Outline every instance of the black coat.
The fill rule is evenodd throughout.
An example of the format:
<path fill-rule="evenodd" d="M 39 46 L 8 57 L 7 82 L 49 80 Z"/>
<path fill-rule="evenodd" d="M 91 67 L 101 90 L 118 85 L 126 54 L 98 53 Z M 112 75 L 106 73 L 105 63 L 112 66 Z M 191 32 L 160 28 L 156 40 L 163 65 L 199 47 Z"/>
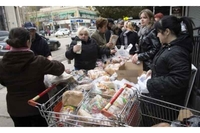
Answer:
<path fill-rule="evenodd" d="M 30 50 L 31 49 L 34 53 L 36 55 L 43 55 L 45 57 L 51 56 L 51 52 L 47 43 L 46 40 L 45 40 L 40 36 L 36 33 L 35 40 L 32 42 Z"/>
<path fill-rule="evenodd" d="M 44 75 L 49 74 L 55 75 L 58 76 L 62 74 L 64 72 L 65 68 L 63 64 L 59 62 L 54 60 L 50 61 L 44 57 L 42 56 L 34 56 L 34 53 L 31 51 L 21 51 L 13 52 L 15 51 L 10 51 L 5 54 L 3 58 L 0 62 L 0 83 L 5 86 L 7 87 L 7 93 L 6 97 L 8 112 L 11 116 L 20 117 L 30 116 L 35 115 L 39 115 L 40 113 L 38 109 L 38 108 L 30 106 L 28 103 L 28 101 L 36 96 L 46 89 L 44 82 Z M 47 94 L 43 96 L 36 102 L 42 103 L 44 103 L 48 100 L 48 96 Z"/>
<path fill-rule="evenodd" d="M 71 59 L 69 60 L 75 59 L 75 61 L 74 65 L 76 69 L 83 69 L 87 70 L 94 69 L 96 66 L 96 62 L 99 57 L 104 54 L 109 56 L 110 54 L 110 49 L 105 47 L 101 47 L 97 44 L 95 40 L 91 38 L 89 38 L 87 42 L 83 41 L 82 42 L 82 50 L 81 54 L 77 54 L 73 52 L 73 48 L 77 43 L 78 37 L 74 37 L 76 38 L 72 41 L 68 50 L 65 54 L 66 58 Z"/>
<path fill-rule="evenodd" d="M 161 44 L 158 37 L 157 38 L 157 33 L 155 29 L 151 29 L 150 31 L 141 36 L 140 37 L 139 41 L 140 53 L 138 55 L 138 59 L 141 61 L 143 61 L 143 69 L 144 71 L 148 71 L 149 70 L 152 63 L 152 61 L 157 52 L 160 50 L 161 46 Z"/>
<path fill-rule="evenodd" d="M 185 98 L 186 92 L 188 89 L 191 71 L 191 57 L 190 55 L 192 51 L 193 45 L 192 41 L 187 35 L 183 35 L 177 39 L 173 41 L 168 45 L 166 45 L 158 52 L 154 58 L 152 66 L 152 78 L 147 81 L 147 87 L 152 97 L 156 98 L 181 105 L 183 105 Z"/>
<path fill-rule="evenodd" d="M 135 44 L 138 43 L 138 37 L 137 33 L 133 31 L 130 31 L 126 33 L 128 44 L 129 45 L 130 44 L 134 45 L 133 46 L 129 52 L 129 54 L 134 55 L 136 50 Z M 127 31 L 125 31 L 121 33 L 120 36 L 120 43 L 121 45 L 125 45 L 125 39 L 124 41 L 125 38 L 124 33 Z"/>

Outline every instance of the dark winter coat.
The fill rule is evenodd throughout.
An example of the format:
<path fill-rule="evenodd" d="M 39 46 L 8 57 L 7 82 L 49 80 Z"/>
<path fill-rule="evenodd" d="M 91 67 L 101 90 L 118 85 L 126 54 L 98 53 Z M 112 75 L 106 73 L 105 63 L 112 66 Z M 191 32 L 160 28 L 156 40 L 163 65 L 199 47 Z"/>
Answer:
<path fill-rule="evenodd" d="M 95 40 L 91 38 L 88 38 L 88 41 L 86 42 L 82 40 L 82 50 L 81 54 L 77 54 L 73 52 L 73 48 L 77 43 L 78 37 L 74 37 L 76 38 L 71 42 L 69 49 L 65 54 L 66 58 L 71 59 L 69 60 L 75 59 L 75 61 L 74 65 L 76 69 L 83 69 L 87 70 L 94 69 L 96 66 L 96 62 L 99 57 L 104 54 L 109 56 L 110 54 L 110 49 L 105 47 L 101 47 L 97 44 Z"/>
<path fill-rule="evenodd" d="M 152 78 L 147 81 L 147 87 L 152 97 L 156 98 L 181 105 L 183 105 L 185 99 L 186 91 L 187 91 L 189 87 L 188 86 L 190 78 L 191 70 L 191 57 L 190 55 L 192 51 L 193 45 L 192 40 L 187 36 L 189 35 L 182 35 L 182 36 L 173 41 L 168 45 L 166 45 L 158 52 L 154 58 L 152 66 Z"/>
<path fill-rule="evenodd" d="M 39 94 L 46 89 L 44 82 L 44 75 L 46 74 L 50 74 L 58 76 L 62 74 L 63 73 L 65 69 L 63 64 L 59 62 L 54 60 L 50 61 L 44 57 L 42 56 L 35 56 L 33 52 L 31 51 L 10 51 L 5 54 L 3 58 L 0 62 L 0 83 L 5 86 L 7 87 L 7 97 L 6 95 L 7 107 L 8 113 L 12 116 L 19 117 L 23 117 L 35 115 L 39 115 L 40 114 L 38 108 L 30 106 L 27 102 Z M 48 96 L 47 94 L 43 96 L 36 102 L 42 103 L 46 102 L 48 100 Z"/>
<path fill-rule="evenodd" d="M 113 33 L 111 29 L 107 29 L 105 33 L 106 41 L 108 43 L 112 34 Z"/>
<path fill-rule="evenodd" d="M 138 55 L 138 60 L 143 61 L 143 69 L 144 71 L 148 71 L 149 70 L 152 63 L 152 61 L 157 52 L 160 50 L 161 46 L 161 44 L 158 37 L 157 38 L 157 33 L 155 29 L 151 29 L 151 30 L 143 35 L 141 35 L 139 41 L 140 53 Z"/>
<path fill-rule="evenodd" d="M 51 52 L 47 43 L 46 40 L 44 40 L 41 36 L 36 33 L 35 38 L 32 42 L 30 50 L 31 49 L 35 54 L 36 55 L 43 55 L 45 57 L 51 56 Z"/>
<path fill-rule="evenodd" d="M 132 31 L 125 31 L 121 33 L 120 36 L 120 44 L 125 46 L 125 37 L 127 37 L 127 45 L 132 44 L 133 46 L 129 52 L 129 54 L 134 55 L 136 50 L 135 44 L 138 43 L 138 36 L 136 32 Z M 128 33 L 125 33 L 126 32 Z"/>

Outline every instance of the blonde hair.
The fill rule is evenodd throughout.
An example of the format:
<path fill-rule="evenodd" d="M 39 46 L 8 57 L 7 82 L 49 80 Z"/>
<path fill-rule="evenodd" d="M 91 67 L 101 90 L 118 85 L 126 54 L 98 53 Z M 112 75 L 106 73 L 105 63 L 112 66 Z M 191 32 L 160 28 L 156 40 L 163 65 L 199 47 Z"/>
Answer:
<path fill-rule="evenodd" d="M 80 26 L 77 31 L 76 34 L 78 36 L 80 32 L 86 32 L 89 36 L 89 29 L 88 28 L 84 26 Z"/>
<path fill-rule="evenodd" d="M 135 29 L 134 22 L 128 22 L 127 24 L 127 28 L 131 30 L 132 31 L 136 30 Z"/>
<path fill-rule="evenodd" d="M 148 17 L 150 21 L 148 25 L 149 28 L 153 26 L 154 22 L 155 18 L 154 20 L 154 15 L 152 11 L 148 9 L 143 9 L 139 14 L 139 19 L 142 13 L 144 13 L 146 17 Z"/>

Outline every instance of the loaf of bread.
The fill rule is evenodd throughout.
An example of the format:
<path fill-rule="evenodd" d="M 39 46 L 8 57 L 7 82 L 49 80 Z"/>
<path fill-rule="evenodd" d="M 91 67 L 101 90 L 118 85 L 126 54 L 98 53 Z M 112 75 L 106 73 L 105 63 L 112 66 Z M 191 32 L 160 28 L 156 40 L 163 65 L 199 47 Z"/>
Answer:
<path fill-rule="evenodd" d="M 83 95 L 82 92 L 78 91 L 75 91 L 69 90 L 65 92 L 64 92 L 62 96 L 62 102 L 63 106 L 68 106 L 66 105 L 77 107 L 82 100 L 83 99 Z"/>
<path fill-rule="evenodd" d="M 154 127 L 170 127 L 170 124 L 169 123 L 161 122 L 163 123 L 158 123 L 158 124 L 151 126 Z"/>

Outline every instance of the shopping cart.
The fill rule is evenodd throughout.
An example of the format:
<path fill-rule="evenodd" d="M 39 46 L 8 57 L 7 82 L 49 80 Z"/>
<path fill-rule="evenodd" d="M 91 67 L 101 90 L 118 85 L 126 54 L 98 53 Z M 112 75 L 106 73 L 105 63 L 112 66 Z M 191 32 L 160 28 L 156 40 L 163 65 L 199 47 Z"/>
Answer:
<path fill-rule="evenodd" d="M 161 123 L 167 123 L 172 126 L 183 127 L 187 127 L 191 126 L 192 123 L 187 121 L 187 118 L 194 117 L 195 117 L 200 120 L 200 116 L 200 111 L 195 110 L 185 107 L 181 106 L 171 103 L 153 98 L 150 97 L 145 95 L 139 94 L 138 99 L 140 105 L 140 109 L 141 121 L 140 126 L 144 126 L 147 127 L 155 125 Z M 200 121 L 199 120 L 199 125 L 200 123 Z"/>
<path fill-rule="evenodd" d="M 101 127 L 116 127 L 135 126 L 139 126 L 141 117 L 140 116 L 139 106 L 139 102 L 137 99 L 137 93 L 134 93 L 134 95 L 130 96 L 129 99 L 119 114 L 115 114 L 115 118 L 111 119 L 106 118 L 108 117 L 100 118 L 96 118 L 92 117 L 81 116 L 77 114 L 83 103 L 88 101 L 96 95 L 95 93 L 89 92 L 84 92 L 84 98 L 80 103 L 79 105 L 73 113 L 63 113 L 61 112 L 62 106 L 62 95 L 68 88 L 72 88 L 70 82 L 69 84 L 65 84 L 67 85 L 61 89 L 47 101 L 44 103 L 38 103 L 37 100 L 42 96 L 50 91 L 56 87 L 56 85 L 52 85 L 54 86 L 48 88 L 44 91 L 32 99 L 28 101 L 29 105 L 33 106 L 38 108 L 42 116 L 45 118 L 47 122 L 50 127 L 75 127 L 73 126 L 80 127 L 78 126 L 83 127 L 87 126 L 92 127 L 90 126 Z M 110 99 L 112 98 L 106 95 L 102 95 L 102 97 L 106 97 L 106 98 Z"/>

